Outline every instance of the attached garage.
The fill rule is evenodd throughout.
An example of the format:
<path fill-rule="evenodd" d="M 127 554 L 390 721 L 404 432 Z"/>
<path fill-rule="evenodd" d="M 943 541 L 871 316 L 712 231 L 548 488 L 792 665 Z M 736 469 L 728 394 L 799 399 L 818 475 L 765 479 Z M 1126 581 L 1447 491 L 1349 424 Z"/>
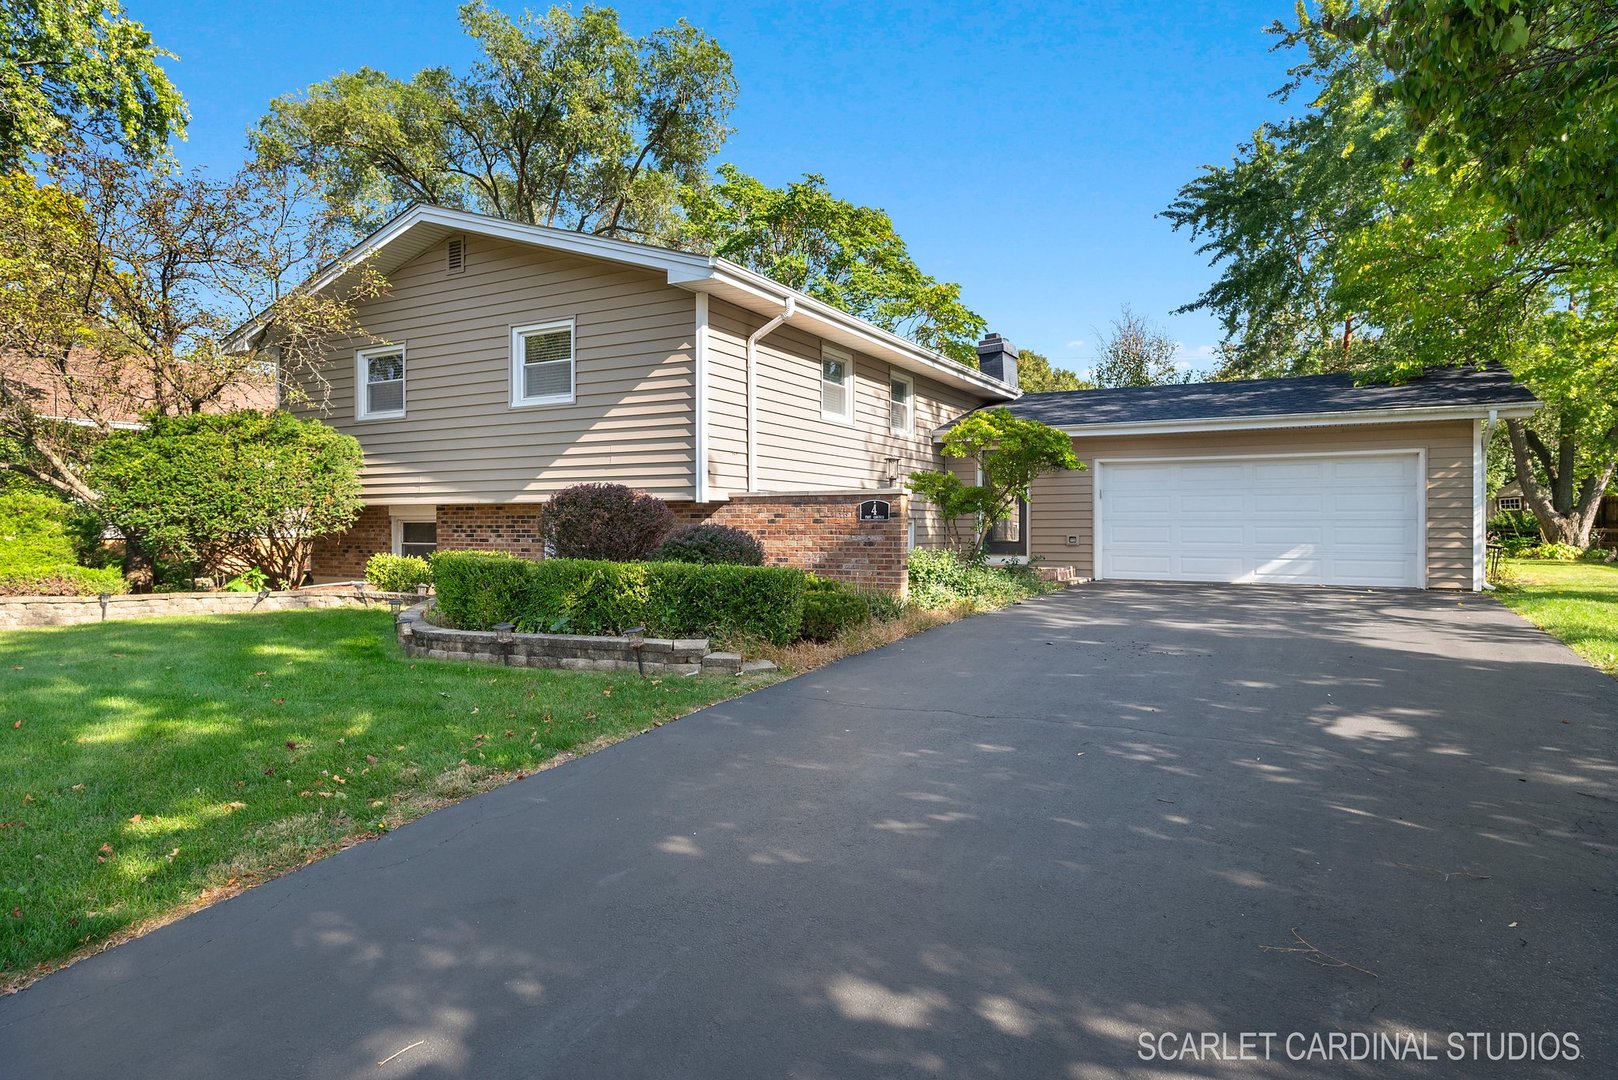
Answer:
<path fill-rule="evenodd" d="M 1480 589 L 1484 585 L 1486 513 L 1483 452 L 1491 426 L 1506 418 L 1530 416 L 1540 405 L 1526 389 L 1498 370 L 1446 369 L 1397 386 L 1357 386 L 1348 375 L 1024 395 L 1010 411 L 1068 431 L 1084 469 L 1041 477 L 1033 486 L 1019 551 L 995 545 L 1004 556 L 1035 558 L 1052 567 L 1071 567 L 1079 578 L 1363 587 Z"/>
<path fill-rule="evenodd" d="M 1112 579 L 1313 584 L 1418 588 L 1425 584 L 1423 455 L 1419 452 L 1095 461 L 1097 577 Z"/>

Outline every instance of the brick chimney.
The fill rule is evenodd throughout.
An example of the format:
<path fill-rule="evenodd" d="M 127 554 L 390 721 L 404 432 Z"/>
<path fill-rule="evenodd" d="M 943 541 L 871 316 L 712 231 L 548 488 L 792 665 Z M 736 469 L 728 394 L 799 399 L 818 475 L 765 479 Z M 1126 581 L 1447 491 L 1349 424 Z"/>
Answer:
<path fill-rule="evenodd" d="M 1014 388 L 1018 386 L 1017 362 L 1019 353 L 1016 347 L 996 333 L 988 333 L 976 348 L 979 360 L 979 368 L 985 374 L 1008 384 Z"/>

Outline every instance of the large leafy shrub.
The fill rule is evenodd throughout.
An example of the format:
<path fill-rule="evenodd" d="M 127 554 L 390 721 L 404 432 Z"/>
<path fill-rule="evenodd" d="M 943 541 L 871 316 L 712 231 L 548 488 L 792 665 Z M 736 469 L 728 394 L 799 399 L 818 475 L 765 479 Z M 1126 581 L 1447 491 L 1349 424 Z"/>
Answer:
<path fill-rule="evenodd" d="M 507 621 L 525 632 L 565 631 L 589 634 L 618 633 L 640 625 L 651 637 L 724 636 L 754 637 L 784 644 L 794 639 L 802 622 L 805 575 L 796 569 L 672 563 L 624 563 L 556 558 L 533 562 L 495 553 L 442 551 L 432 559 L 439 613 L 451 626 L 482 630 Z"/>
<path fill-rule="evenodd" d="M 713 523 L 699 523 L 679 527 L 669 534 L 653 557 L 661 561 L 709 564 L 762 565 L 764 554 L 763 545 L 757 538 L 740 529 Z"/>
<path fill-rule="evenodd" d="M 541 532 L 551 551 L 556 557 L 624 561 L 643 559 L 655 549 L 673 523 L 673 513 L 661 499 L 618 484 L 586 483 L 562 489 L 544 506 L 541 516 Z"/>
<path fill-rule="evenodd" d="M 1022 565 L 990 566 L 946 550 L 915 549 L 909 555 L 910 601 L 918 606 L 932 608 L 964 604 L 975 606 L 998 606 L 1043 592 L 1048 587 L 1031 568 Z"/>
<path fill-rule="evenodd" d="M 104 514 L 137 549 L 176 561 L 195 562 L 211 573 L 225 567 L 259 566 L 279 585 L 297 585 L 310 565 L 314 537 L 348 528 L 361 509 L 359 475 L 362 457 L 358 441 L 315 420 L 302 420 L 283 412 L 242 411 L 223 414 L 150 417 L 142 430 L 112 432 L 97 449 L 89 474 Z"/>
<path fill-rule="evenodd" d="M 1557 543 L 1546 543 L 1528 549 L 1522 553 L 1524 557 L 1533 559 L 1572 562 L 1580 559 L 1584 553 L 1583 549 L 1573 545 Z"/>
<path fill-rule="evenodd" d="M 431 567 L 427 559 L 414 556 L 402 556 L 379 552 L 367 561 L 365 569 L 365 580 L 377 589 L 387 592 L 414 592 L 419 585 L 430 584 L 433 579 Z"/>

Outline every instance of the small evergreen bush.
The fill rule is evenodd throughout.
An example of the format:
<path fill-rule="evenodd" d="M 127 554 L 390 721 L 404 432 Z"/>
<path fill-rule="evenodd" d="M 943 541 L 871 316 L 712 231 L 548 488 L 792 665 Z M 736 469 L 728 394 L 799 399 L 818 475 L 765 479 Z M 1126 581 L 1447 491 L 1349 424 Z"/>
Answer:
<path fill-rule="evenodd" d="M 661 561 L 707 564 L 726 564 L 758 566 L 763 564 L 764 551 L 762 543 L 749 533 L 732 527 L 710 523 L 700 523 L 679 527 L 669 534 L 653 557 Z"/>
<path fill-rule="evenodd" d="M 819 642 L 830 641 L 848 628 L 864 623 L 871 617 L 871 611 L 864 597 L 849 591 L 818 589 L 805 595 L 800 637 L 805 640 Z"/>

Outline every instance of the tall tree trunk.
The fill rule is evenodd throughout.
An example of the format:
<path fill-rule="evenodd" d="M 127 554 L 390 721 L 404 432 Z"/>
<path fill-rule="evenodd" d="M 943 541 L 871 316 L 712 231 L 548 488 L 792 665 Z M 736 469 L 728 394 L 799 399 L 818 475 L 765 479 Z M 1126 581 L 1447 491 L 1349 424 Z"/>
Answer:
<path fill-rule="evenodd" d="M 130 586 L 132 592 L 140 593 L 151 592 L 155 582 L 155 563 L 147 546 L 141 537 L 126 533 L 124 537 L 123 572 Z"/>
<path fill-rule="evenodd" d="M 1618 461 L 1610 461 L 1579 484 L 1575 476 L 1576 444 L 1565 426 L 1561 431 L 1554 454 L 1541 450 L 1537 457 L 1546 474 L 1546 484 L 1542 484 L 1535 470 L 1535 450 L 1530 444 L 1531 434 L 1521 419 L 1507 419 L 1506 424 L 1511 443 L 1516 476 L 1526 502 L 1538 521 L 1543 535 L 1548 542 L 1566 544 L 1581 548 L 1589 547 L 1602 496 L 1618 468 Z"/>

